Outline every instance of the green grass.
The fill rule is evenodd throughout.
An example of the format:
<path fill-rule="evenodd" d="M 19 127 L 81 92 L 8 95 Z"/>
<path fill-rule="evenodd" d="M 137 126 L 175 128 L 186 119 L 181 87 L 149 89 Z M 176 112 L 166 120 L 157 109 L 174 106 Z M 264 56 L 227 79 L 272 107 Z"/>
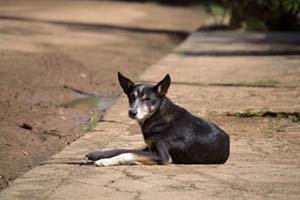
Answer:
<path fill-rule="evenodd" d="M 228 15 L 229 13 L 229 9 L 225 7 L 221 4 L 216 2 L 215 0 L 215 2 L 211 0 L 203 0 L 203 1 L 190 5 L 190 8 L 194 10 L 202 12 L 205 11 L 211 13 L 215 15 Z"/>
<path fill-rule="evenodd" d="M 264 111 L 254 112 L 248 111 L 246 112 L 237 112 L 232 114 L 228 114 L 228 116 L 233 116 L 241 118 L 247 118 L 258 117 L 262 117 L 264 113 Z"/>
<path fill-rule="evenodd" d="M 278 86 L 280 82 L 275 80 L 259 80 L 261 81 L 249 82 L 245 82 L 227 83 L 210 83 L 192 82 L 173 82 L 173 84 L 183 85 L 200 86 L 213 86 L 230 87 L 269 87 L 273 88 L 274 87 L 278 87 Z M 143 81 L 146 83 L 147 83 L 147 81 Z"/>
<path fill-rule="evenodd" d="M 248 111 L 244 112 L 240 112 L 232 113 L 228 113 L 227 116 L 233 116 L 241 118 L 246 118 L 263 117 L 273 118 L 282 119 L 287 119 L 291 120 L 291 121 L 296 123 L 300 122 L 300 112 L 279 112 L 263 111 L 259 111 L 255 112 L 251 111 Z"/>
<path fill-rule="evenodd" d="M 184 49 L 180 49 L 174 52 L 175 53 L 180 55 L 184 55 L 183 56 L 188 54 L 189 50 Z"/>
<path fill-rule="evenodd" d="M 228 10 L 219 4 L 214 3 L 210 3 L 209 5 L 208 3 L 208 11 L 213 14 L 220 15 L 226 15 L 230 12 Z"/>
<path fill-rule="evenodd" d="M 224 86 L 241 87 L 277 87 L 277 86 L 279 83 L 279 81 L 275 80 L 258 80 L 260 81 L 250 82 L 244 82 L 228 83 L 212 83 L 208 85 L 215 86 Z"/>
<path fill-rule="evenodd" d="M 96 107 L 100 100 L 100 97 L 94 96 L 90 97 L 82 98 L 72 100 L 67 102 L 62 103 L 60 106 L 67 108 L 71 108 L 75 107 L 79 105 L 86 105 L 90 107 Z"/>
<path fill-rule="evenodd" d="M 99 122 L 100 122 L 102 118 L 99 114 L 95 113 L 92 113 L 92 114 L 90 118 L 86 124 L 81 128 L 83 130 L 81 131 L 89 132 L 93 131 Z"/>

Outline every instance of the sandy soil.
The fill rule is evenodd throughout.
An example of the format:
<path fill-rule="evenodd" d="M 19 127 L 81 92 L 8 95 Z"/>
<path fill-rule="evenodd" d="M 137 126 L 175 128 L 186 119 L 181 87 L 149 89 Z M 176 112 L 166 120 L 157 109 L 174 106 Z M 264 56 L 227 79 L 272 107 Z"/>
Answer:
<path fill-rule="evenodd" d="M 116 79 L 116 72 L 121 71 L 131 77 L 135 77 L 174 48 L 189 32 L 198 28 L 207 19 L 205 14 L 182 8 L 169 7 L 152 4 L 146 4 L 103 1 L 8 1 L 0 0 L 0 122 L 0 189 L 8 186 L 10 182 L 21 174 L 44 161 L 83 134 L 82 127 L 89 119 L 92 112 L 101 115 L 105 109 L 120 92 Z M 96 101 L 79 101 L 83 98 L 88 98 L 97 96 Z"/>

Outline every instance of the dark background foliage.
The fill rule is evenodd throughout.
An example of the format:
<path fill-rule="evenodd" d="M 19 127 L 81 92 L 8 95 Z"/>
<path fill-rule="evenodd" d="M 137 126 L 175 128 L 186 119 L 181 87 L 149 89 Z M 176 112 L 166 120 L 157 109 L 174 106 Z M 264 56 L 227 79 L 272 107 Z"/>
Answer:
<path fill-rule="evenodd" d="M 209 11 L 216 10 L 215 8 L 220 11 L 221 10 L 230 15 L 230 28 L 241 28 L 245 30 L 300 30 L 300 0 L 130 0 L 133 1 L 138 1 L 143 2 L 150 1 L 165 4 L 177 6 L 190 6 L 201 5 Z"/>
<path fill-rule="evenodd" d="M 223 2 L 230 7 L 230 11 L 231 17 L 230 24 L 232 27 L 239 28 L 241 27 L 245 29 L 254 30 L 299 30 L 300 26 L 299 22 L 300 18 L 300 0 L 242 0 L 244 1 L 236 0 L 224 0 Z"/>

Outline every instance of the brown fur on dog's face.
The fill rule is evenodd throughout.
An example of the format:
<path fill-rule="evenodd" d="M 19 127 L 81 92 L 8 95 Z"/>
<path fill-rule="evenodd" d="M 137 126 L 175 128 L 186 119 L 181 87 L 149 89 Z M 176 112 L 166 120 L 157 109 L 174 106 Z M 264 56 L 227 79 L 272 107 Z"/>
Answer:
<path fill-rule="evenodd" d="M 166 75 L 164 79 L 154 86 L 155 85 L 143 84 L 135 84 L 129 79 L 125 77 L 120 73 L 118 73 L 119 82 L 123 90 L 127 95 L 129 100 L 129 117 L 136 119 L 141 123 L 146 119 L 156 112 L 160 105 L 160 98 L 168 93 L 167 92 L 170 85 L 170 76 Z"/>

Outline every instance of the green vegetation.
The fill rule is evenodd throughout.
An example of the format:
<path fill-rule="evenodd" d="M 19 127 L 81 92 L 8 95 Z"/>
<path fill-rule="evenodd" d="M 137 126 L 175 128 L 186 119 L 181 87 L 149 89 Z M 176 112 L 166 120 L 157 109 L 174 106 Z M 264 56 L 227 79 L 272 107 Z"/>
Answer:
<path fill-rule="evenodd" d="M 265 111 L 254 112 L 248 111 L 246 112 L 237 112 L 232 114 L 228 114 L 228 116 L 233 116 L 241 118 L 247 118 L 258 117 L 262 117 L 265 112 Z"/>
<path fill-rule="evenodd" d="M 241 1 L 237 0 L 223 0 L 224 4 L 230 7 L 231 15 L 230 25 L 234 28 L 241 28 L 247 30 L 299 30 L 300 28 L 299 20 L 300 6 L 300 0 L 245 0 Z"/>
<path fill-rule="evenodd" d="M 221 1 L 217 0 L 205 0 L 201 1 L 195 1 L 194 3 L 190 4 L 190 7 L 195 10 L 203 11 L 203 10 L 216 15 L 222 15 L 224 16 L 229 14 L 229 10 L 227 6 L 224 6 L 224 5 Z"/>
<path fill-rule="evenodd" d="M 230 12 L 229 11 L 226 7 L 223 6 L 219 3 L 214 2 L 210 1 L 206 4 L 207 6 L 207 8 L 208 12 L 219 15 L 226 15 Z"/>
<path fill-rule="evenodd" d="M 174 52 L 175 53 L 180 55 L 184 55 L 183 56 L 188 54 L 189 52 L 189 50 L 184 49 L 180 49 Z"/>
<path fill-rule="evenodd" d="M 230 28 L 237 28 L 247 30 L 300 30 L 300 0 L 200 0 L 148 0 L 165 4 L 181 6 L 190 6 L 193 8 L 200 10 L 205 10 L 211 13 L 219 15 L 230 15 Z M 146 2 L 147 0 L 141 0 Z"/>
<path fill-rule="evenodd" d="M 300 122 L 300 113 L 298 112 L 291 112 L 293 113 L 285 112 L 280 112 L 262 111 L 255 112 L 249 111 L 245 112 L 237 112 L 232 114 L 230 113 L 227 114 L 227 116 L 233 116 L 241 118 L 246 118 L 261 117 L 265 117 L 281 119 L 288 119 L 295 123 Z"/>
<path fill-rule="evenodd" d="M 102 117 L 100 116 L 98 115 L 100 114 L 94 113 L 93 112 L 89 120 L 82 128 L 83 131 L 88 132 L 93 131 L 99 122 L 101 121 Z"/>
<path fill-rule="evenodd" d="M 90 97 L 82 98 L 75 99 L 71 101 L 66 102 L 60 105 L 61 106 L 67 108 L 71 108 L 75 107 L 79 105 L 85 105 L 89 107 L 96 107 L 100 100 L 100 97 L 94 96 Z"/>
<path fill-rule="evenodd" d="M 215 86 L 224 86 L 241 87 L 276 87 L 279 83 L 278 81 L 274 80 L 258 80 L 260 81 L 250 82 L 244 82 L 228 83 L 212 83 L 208 85 Z"/>
<path fill-rule="evenodd" d="M 279 81 L 275 80 L 257 80 L 259 81 L 249 82 L 241 82 L 223 83 L 214 83 L 188 82 L 173 82 L 173 84 L 185 85 L 200 86 L 213 86 L 230 87 L 263 87 L 270 88 L 279 87 L 277 86 L 281 83 Z"/>

